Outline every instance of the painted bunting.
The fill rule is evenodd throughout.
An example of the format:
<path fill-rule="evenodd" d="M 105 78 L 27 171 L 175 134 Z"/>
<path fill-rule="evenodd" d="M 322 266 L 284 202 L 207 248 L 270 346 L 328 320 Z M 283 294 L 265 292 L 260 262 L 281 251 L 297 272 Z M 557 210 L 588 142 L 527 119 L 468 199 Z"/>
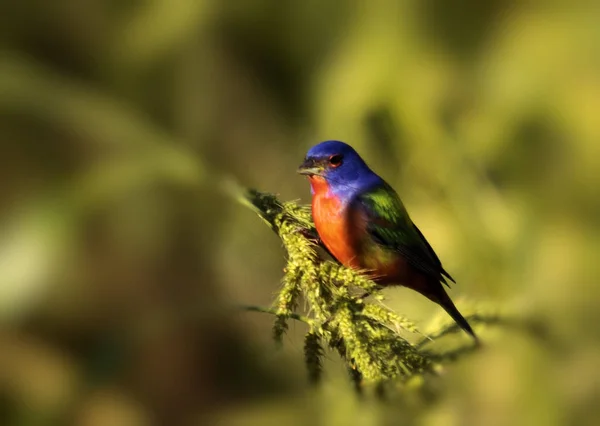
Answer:
<path fill-rule="evenodd" d="M 476 336 L 469 324 L 456 308 L 442 284 L 449 286 L 447 280 L 456 282 L 443 267 L 438 257 L 419 229 L 413 223 L 405 207 L 394 189 L 368 167 L 361 157 L 351 146 L 339 141 L 325 141 L 310 149 L 297 172 L 307 176 L 311 186 L 313 219 L 321 241 L 333 257 L 345 266 L 366 271 L 371 278 L 382 285 L 398 284 L 415 290 L 441 306 L 458 325 L 477 340 Z"/>

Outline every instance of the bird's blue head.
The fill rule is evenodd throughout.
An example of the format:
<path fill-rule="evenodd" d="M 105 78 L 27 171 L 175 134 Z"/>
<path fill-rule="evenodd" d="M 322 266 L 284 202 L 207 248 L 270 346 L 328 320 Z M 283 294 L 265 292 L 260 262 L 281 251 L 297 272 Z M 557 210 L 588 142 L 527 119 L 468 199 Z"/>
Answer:
<path fill-rule="evenodd" d="M 326 190 L 343 199 L 348 199 L 360 192 L 383 182 L 381 178 L 373 172 L 355 150 L 349 145 L 343 142 L 330 140 L 320 143 L 314 146 L 308 151 L 304 161 L 298 169 L 298 173 L 308 176 L 310 181 L 313 194 L 322 190 Z"/>

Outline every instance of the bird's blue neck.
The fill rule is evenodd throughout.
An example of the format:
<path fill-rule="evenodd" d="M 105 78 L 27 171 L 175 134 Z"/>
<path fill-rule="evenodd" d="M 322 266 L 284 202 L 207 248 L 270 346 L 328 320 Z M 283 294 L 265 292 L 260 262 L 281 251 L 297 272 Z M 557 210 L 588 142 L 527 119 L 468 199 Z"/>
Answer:
<path fill-rule="evenodd" d="M 329 192 L 341 201 L 344 206 L 358 196 L 384 183 L 383 179 L 369 169 L 365 171 L 360 173 L 360 175 L 355 179 L 338 179 L 334 176 L 328 176 L 327 181 L 329 185 Z"/>

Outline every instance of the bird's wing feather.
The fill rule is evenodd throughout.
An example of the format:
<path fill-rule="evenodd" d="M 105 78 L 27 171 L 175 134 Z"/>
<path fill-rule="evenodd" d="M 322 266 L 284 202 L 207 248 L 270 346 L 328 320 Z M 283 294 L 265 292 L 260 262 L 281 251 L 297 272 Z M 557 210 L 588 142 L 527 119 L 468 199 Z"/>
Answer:
<path fill-rule="evenodd" d="M 354 202 L 359 209 L 367 216 L 367 231 L 376 243 L 399 253 L 406 258 L 410 265 L 427 275 L 437 279 L 447 285 L 444 276 L 455 282 L 443 268 L 439 259 L 423 235 L 412 222 L 403 204 L 393 189 L 389 185 L 385 184 L 359 195 Z"/>
<path fill-rule="evenodd" d="M 433 249 L 416 225 L 412 224 L 414 228 L 426 246 L 430 255 L 435 261 L 437 265 L 440 269 L 441 274 L 448 279 L 454 283 L 457 283 L 453 278 L 442 266 L 441 262 Z M 442 278 L 442 281 L 446 282 Z"/>

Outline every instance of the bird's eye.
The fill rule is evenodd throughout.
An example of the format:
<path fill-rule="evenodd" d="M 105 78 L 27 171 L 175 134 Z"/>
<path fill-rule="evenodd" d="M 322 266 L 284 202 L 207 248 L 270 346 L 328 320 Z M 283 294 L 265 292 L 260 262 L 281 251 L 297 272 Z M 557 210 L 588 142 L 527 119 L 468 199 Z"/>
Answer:
<path fill-rule="evenodd" d="M 339 155 L 333 155 L 329 157 L 329 163 L 333 168 L 340 166 L 342 163 L 342 156 L 338 154 Z"/>

